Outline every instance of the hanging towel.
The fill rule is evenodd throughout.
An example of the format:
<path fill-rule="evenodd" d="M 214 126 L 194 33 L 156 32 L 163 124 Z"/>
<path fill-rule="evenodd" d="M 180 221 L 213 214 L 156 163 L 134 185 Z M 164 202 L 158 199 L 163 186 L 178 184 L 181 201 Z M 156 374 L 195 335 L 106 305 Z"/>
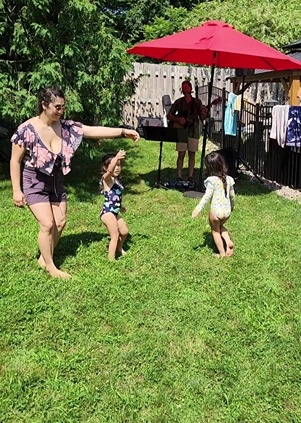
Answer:
<path fill-rule="evenodd" d="M 231 92 L 229 94 L 227 107 L 226 107 L 225 111 L 224 122 L 224 129 L 225 135 L 237 136 L 237 118 L 236 114 L 234 110 L 234 104 L 237 97 L 238 96 Z"/>
<path fill-rule="evenodd" d="M 273 139 L 277 140 L 278 144 L 283 148 L 285 147 L 286 141 L 287 129 L 289 109 L 291 107 L 287 105 L 277 105 L 273 107 L 272 112 L 272 124 L 270 134 L 270 138 Z"/>
<path fill-rule="evenodd" d="M 286 146 L 295 147 L 301 147 L 301 107 L 299 106 L 289 106 L 288 118 L 287 131 Z"/>
<path fill-rule="evenodd" d="M 242 96 L 241 94 L 236 96 L 238 97 L 235 99 L 234 106 L 233 104 L 234 111 L 236 111 L 240 112 L 241 108 Z"/>

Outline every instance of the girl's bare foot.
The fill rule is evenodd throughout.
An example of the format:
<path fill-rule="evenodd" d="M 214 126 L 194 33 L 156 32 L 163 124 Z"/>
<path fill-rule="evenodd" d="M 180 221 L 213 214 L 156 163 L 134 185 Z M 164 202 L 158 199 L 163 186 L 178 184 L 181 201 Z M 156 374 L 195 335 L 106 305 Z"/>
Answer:
<path fill-rule="evenodd" d="M 214 257 L 218 258 L 222 258 L 227 256 L 226 255 L 222 255 L 218 253 L 216 253 L 215 252 Z"/>
<path fill-rule="evenodd" d="M 227 245 L 226 254 L 226 256 L 232 256 L 234 252 L 234 245 L 235 244 L 231 243 Z"/>

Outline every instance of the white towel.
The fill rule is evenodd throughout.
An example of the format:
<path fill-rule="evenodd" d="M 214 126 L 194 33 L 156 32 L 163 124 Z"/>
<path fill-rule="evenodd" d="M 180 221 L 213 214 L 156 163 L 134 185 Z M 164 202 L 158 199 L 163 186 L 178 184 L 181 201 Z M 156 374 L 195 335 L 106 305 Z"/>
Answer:
<path fill-rule="evenodd" d="M 283 149 L 286 143 L 286 138 L 288 119 L 289 105 L 277 105 L 273 107 L 272 112 L 272 125 L 270 133 L 270 138 L 272 139 L 276 139 L 279 145 L 280 145 Z"/>

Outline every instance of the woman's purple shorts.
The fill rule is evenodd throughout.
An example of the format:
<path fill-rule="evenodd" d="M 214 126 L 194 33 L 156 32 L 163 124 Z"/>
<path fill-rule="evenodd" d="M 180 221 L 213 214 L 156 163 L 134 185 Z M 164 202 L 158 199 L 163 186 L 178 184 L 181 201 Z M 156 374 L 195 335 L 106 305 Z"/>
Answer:
<path fill-rule="evenodd" d="M 35 169 L 24 168 L 22 173 L 23 183 L 23 190 L 28 206 L 33 205 L 39 203 L 55 203 L 66 202 L 67 198 L 66 191 L 63 185 L 63 176 L 60 170 L 56 170 L 52 175 L 48 175 L 41 172 Z"/>

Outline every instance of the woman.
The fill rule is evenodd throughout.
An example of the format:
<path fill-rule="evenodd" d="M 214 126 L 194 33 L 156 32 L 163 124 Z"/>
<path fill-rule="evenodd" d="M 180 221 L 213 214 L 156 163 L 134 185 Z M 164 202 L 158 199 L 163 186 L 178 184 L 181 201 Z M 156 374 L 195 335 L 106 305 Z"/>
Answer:
<path fill-rule="evenodd" d="M 10 168 L 13 193 L 13 201 L 16 206 L 21 207 L 27 204 L 39 224 L 38 244 L 40 250 L 39 265 L 45 268 L 52 277 L 69 279 L 71 275 L 58 269 L 55 265 L 53 259 L 54 250 L 59 240 L 66 223 L 67 201 L 66 191 L 63 185 L 63 178 L 71 169 L 70 165 L 71 159 L 83 138 L 111 138 L 120 137 L 131 138 L 135 142 L 139 140 L 139 135 L 136 131 L 122 128 L 111 128 L 100 126 L 86 126 L 81 123 L 62 119 L 65 109 L 65 98 L 63 92 L 55 86 L 41 90 L 39 97 L 39 114 L 19 126 L 12 138 L 12 150 Z"/>

